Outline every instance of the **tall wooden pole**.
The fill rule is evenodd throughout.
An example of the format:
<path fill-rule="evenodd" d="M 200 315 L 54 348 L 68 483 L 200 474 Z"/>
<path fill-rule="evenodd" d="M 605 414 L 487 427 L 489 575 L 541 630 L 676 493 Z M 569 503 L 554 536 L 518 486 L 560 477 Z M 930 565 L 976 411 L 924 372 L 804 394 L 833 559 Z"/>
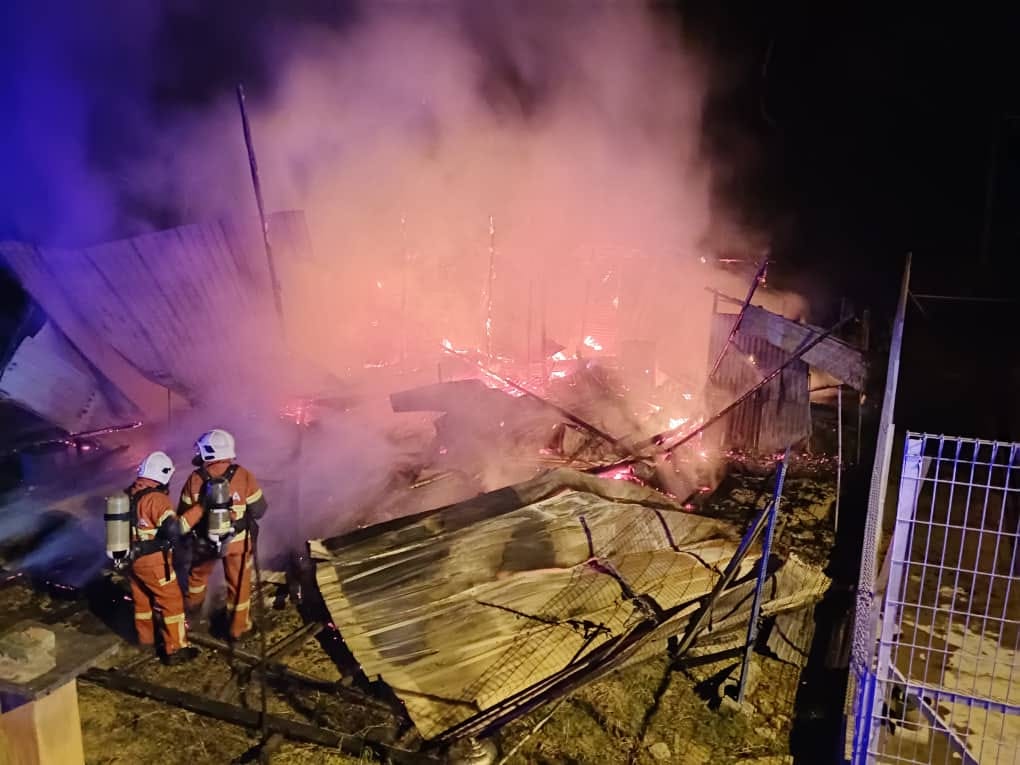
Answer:
<path fill-rule="evenodd" d="M 284 328 L 284 319 L 281 290 L 278 278 L 268 231 L 268 223 L 265 212 L 257 163 L 246 107 L 245 92 L 242 84 L 238 84 L 236 89 L 253 185 L 262 232 L 263 240 L 274 301 L 280 324 L 281 332 Z"/>

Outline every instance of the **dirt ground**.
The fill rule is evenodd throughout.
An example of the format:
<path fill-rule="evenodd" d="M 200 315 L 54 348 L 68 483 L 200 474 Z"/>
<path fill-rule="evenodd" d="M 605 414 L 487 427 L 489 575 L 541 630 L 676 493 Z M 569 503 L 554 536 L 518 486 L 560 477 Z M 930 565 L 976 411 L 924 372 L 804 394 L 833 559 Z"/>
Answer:
<path fill-rule="evenodd" d="M 502 757 L 521 744 L 507 763 L 587 764 L 638 763 L 791 763 L 789 742 L 801 672 L 797 666 L 756 654 L 760 678 L 743 712 L 719 703 L 712 679 L 736 664 L 736 659 L 685 669 L 672 668 L 664 655 L 624 669 L 504 728 L 497 740 Z M 154 701 L 106 689 L 83 679 L 78 684 L 86 759 L 90 765 L 126 765 L 154 761 L 166 764 L 257 762 L 258 733 Z M 200 659 L 180 667 L 164 667 L 154 658 L 146 659 L 126 642 L 107 666 L 127 668 L 132 676 L 255 709 L 259 708 L 259 684 L 248 677 L 247 665 L 205 648 Z M 788 477 L 776 545 L 779 553 L 793 549 L 808 562 L 825 563 L 832 543 L 831 503 L 835 491 L 829 474 Z M 386 714 L 361 708 L 325 691 L 270 686 L 267 706 L 270 713 L 353 735 L 388 723 Z M 731 476 L 702 508 L 702 512 L 746 524 L 751 518 L 749 506 L 764 488 L 772 490 L 759 475 Z M 18 581 L 0 590 L 0 625 L 28 616 L 57 618 L 68 605 Z M 343 674 L 318 639 L 310 639 L 284 661 L 291 669 L 328 681 L 339 681 Z M 351 757 L 319 746 L 284 741 L 271 760 L 281 764 L 374 762 L 372 756 Z M 281 594 L 270 585 L 266 590 L 266 642 L 270 646 L 302 627 L 303 619 L 290 603 L 275 609 L 270 601 Z M 259 641 L 250 638 L 241 647 L 256 653 Z M 130 624 L 130 604 L 125 600 L 119 607 Z M 551 712 L 551 716 L 538 732 L 522 741 Z"/>

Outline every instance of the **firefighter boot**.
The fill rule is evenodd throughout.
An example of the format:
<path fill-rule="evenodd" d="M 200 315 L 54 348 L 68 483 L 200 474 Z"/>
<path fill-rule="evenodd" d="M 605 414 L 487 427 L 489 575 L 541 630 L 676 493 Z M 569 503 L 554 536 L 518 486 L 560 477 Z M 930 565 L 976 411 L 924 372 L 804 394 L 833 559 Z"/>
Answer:
<path fill-rule="evenodd" d="M 199 655 L 199 649 L 195 646 L 186 646 L 179 649 L 173 653 L 162 657 L 163 663 L 169 666 L 172 666 L 185 663 L 194 659 Z"/>

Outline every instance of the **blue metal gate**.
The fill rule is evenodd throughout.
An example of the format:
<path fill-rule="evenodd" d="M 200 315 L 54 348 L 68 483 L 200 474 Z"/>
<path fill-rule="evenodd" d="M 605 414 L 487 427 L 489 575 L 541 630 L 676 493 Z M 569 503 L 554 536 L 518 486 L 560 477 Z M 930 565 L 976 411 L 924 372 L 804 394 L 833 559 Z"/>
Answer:
<path fill-rule="evenodd" d="M 860 593 L 868 608 L 857 610 L 879 624 L 858 625 L 858 634 L 877 634 L 877 655 L 872 648 L 864 662 L 857 661 L 852 762 L 858 763 L 1020 764 L 1020 561 L 1018 557 L 1018 525 L 1020 514 L 1020 444 L 907 433 L 894 529 L 874 593 Z"/>

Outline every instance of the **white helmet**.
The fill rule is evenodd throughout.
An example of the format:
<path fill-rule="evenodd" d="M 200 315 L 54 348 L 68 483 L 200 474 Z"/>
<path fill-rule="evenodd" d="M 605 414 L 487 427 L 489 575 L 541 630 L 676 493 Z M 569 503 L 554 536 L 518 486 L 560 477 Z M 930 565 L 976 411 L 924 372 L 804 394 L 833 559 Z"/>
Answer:
<path fill-rule="evenodd" d="M 195 446 L 196 455 L 204 462 L 210 462 L 236 458 L 234 437 L 227 431 L 220 429 L 215 429 L 205 433 L 196 441 Z"/>
<path fill-rule="evenodd" d="M 164 485 L 168 484 L 175 470 L 172 460 L 167 454 L 161 451 L 157 451 L 148 455 L 140 464 L 138 468 L 138 477 L 150 479 Z"/>

